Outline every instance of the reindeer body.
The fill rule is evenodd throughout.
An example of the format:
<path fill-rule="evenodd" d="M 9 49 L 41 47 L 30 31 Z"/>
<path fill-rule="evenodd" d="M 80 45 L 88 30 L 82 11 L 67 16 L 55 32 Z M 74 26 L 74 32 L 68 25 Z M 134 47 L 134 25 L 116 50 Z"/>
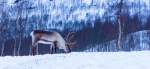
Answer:
<path fill-rule="evenodd" d="M 53 49 L 55 53 L 56 51 L 56 47 L 57 45 L 59 49 L 63 49 L 66 53 L 69 53 L 70 52 L 70 48 L 69 45 L 66 44 L 68 44 L 62 37 L 58 32 L 52 32 L 40 30 L 35 30 L 31 32 L 30 35 L 32 38 L 32 43 L 30 53 L 30 55 L 34 55 L 34 47 L 39 43 L 47 44 L 51 44 L 52 45 L 51 48 L 51 54 L 53 54 Z"/>

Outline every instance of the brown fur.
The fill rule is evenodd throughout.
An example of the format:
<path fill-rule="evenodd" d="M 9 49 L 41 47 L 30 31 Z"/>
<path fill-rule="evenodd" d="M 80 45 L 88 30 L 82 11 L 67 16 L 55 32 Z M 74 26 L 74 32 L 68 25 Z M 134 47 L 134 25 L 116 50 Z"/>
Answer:
<path fill-rule="evenodd" d="M 30 35 L 32 36 L 32 44 L 30 50 L 30 55 L 34 55 L 34 49 L 37 43 L 50 44 L 52 44 L 51 49 L 51 54 L 53 54 L 53 50 L 55 54 L 56 51 L 56 45 L 57 47 L 58 45 L 59 49 L 63 49 L 65 52 L 69 53 L 70 51 L 70 47 L 65 45 L 68 44 L 66 42 L 58 32 L 52 32 L 40 30 L 35 30 L 33 31 L 32 31 Z"/>

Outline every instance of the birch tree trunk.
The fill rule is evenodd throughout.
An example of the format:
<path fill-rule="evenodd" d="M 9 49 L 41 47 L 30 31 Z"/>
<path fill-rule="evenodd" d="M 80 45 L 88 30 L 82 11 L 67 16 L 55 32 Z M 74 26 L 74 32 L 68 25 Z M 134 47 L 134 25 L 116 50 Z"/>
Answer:
<path fill-rule="evenodd" d="M 119 6 L 118 14 L 118 18 L 119 30 L 118 43 L 119 52 L 120 51 L 122 51 L 122 33 L 121 20 L 121 12 L 122 8 L 123 0 L 121 0 Z"/>
<path fill-rule="evenodd" d="M 17 15 L 15 25 L 15 29 L 14 34 L 15 32 L 14 37 L 14 41 L 15 39 L 14 45 L 13 56 L 16 56 L 16 51 L 17 49 L 16 50 L 17 46 L 17 41 L 18 29 L 18 25 L 19 21 L 18 23 L 20 16 L 21 18 L 20 14 L 21 16 L 20 12 L 21 13 L 20 7 L 17 12 Z M 20 5 L 20 4 L 19 3 L 19 5 Z"/>
<path fill-rule="evenodd" d="M 3 40 L 2 45 L 1 56 L 3 56 L 4 48 L 5 42 L 5 38 L 4 41 Z"/>
<path fill-rule="evenodd" d="M 3 20 L 4 15 L 3 17 L 4 4 L 4 0 L 1 0 L 0 5 L 1 3 L 0 10 L 1 15 L 0 18 L 1 16 L 0 20 L 1 18 L 0 23 L 0 37 L 2 41 L 1 52 L 1 57 L 3 54 L 4 47 L 3 44 L 4 40 L 2 36 L 3 32 L 2 34 L 3 28 L 3 24 L 4 18 Z"/>
<path fill-rule="evenodd" d="M 16 29 L 15 32 L 14 38 L 15 40 L 14 45 L 13 56 L 16 56 L 16 44 L 17 40 L 16 35 Z"/>
<path fill-rule="evenodd" d="M 23 32 L 22 27 L 22 8 L 23 4 L 22 1 L 21 1 L 19 9 L 20 12 L 19 13 L 20 18 L 19 19 L 19 29 L 20 27 L 19 32 L 19 42 L 17 54 L 19 57 L 20 53 L 19 55 L 21 45 L 22 35 L 22 30 Z"/>
<path fill-rule="evenodd" d="M 17 44 L 17 32 L 18 20 L 18 16 L 17 16 L 15 25 L 14 38 L 14 45 L 13 56 L 16 56 L 16 52 Z"/>
<path fill-rule="evenodd" d="M 19 57 L 20 53 L 20 50 L 22 37 L 20 33 L 20 35 L 19 42 L 17 54 Z"/>
<path fill-rule="evenodd" d="M 41 14 L 39 24 L 38 29 L 42 30 L 42 25 L 43 13 L 44 9 L 43 11 L 43 6 L 42 4 L 40 8 L 41 10 Z M 39 51 L 38 47 L 38 43 L 36 49 L 36 53 L 38 56 L 38 49 Z"/>

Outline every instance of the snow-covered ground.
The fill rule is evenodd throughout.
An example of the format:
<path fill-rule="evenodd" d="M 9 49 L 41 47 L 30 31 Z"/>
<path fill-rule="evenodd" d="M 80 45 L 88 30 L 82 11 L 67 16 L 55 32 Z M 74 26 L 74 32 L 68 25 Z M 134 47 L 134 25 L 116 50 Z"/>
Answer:
<path fill-rule="evenodd" d="M 0 69 L 150 69 L 150 51 L 139 51 L 135 52 L 135 51 L 133 52 L 74 52 L 67 54 L 54 54 L 52 55 L 48 54 L 44 55 L 30 56 L 20 56 L 14 57 L 10 56 L 0 57 Z"/>

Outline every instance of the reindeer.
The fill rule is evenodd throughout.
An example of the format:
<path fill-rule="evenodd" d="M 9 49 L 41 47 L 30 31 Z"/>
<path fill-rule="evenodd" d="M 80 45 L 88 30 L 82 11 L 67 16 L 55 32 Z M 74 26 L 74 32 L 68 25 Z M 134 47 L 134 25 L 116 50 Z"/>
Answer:
<path fill-rule="evenodd" d="M 57 45 L 59 49 L 62 49 L 67 53 L 71 52 L 70 47 L 71 46 L 75 45 L 76 43 L 76 41 L 75 41 L 71 43 L 70 41 L 72 37 L 73 39 L 74 35 L 73 35 L 69 38 L 68 38 L 70 34 L 73 34 L 76 32 L 69 32 L 65 39 L 63 39 L 63 37 L 57 32 L 52 32 L 40 30 L 35 30 L 31 32 L 30 35 L 32 38 L 32 44 L 30 48 L 30 55 L 33 56 L 34 56 L 34 50 L 35 46 L 39 43 L 46 44 L 51 44 L 51 49 L 50 53 L 53 54 L 53 50 L 55 54 L 56 52 L 56 47 Z"/>

